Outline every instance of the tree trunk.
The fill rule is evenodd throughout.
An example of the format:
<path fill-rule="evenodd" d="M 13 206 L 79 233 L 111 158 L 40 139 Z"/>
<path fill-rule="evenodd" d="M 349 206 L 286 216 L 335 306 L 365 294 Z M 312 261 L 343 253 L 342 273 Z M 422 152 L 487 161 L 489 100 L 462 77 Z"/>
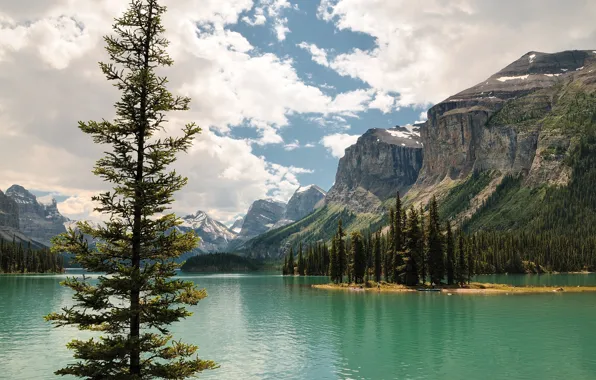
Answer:
<path fill-rule="evenodd" d="M 142 204 L 143 192 L 141 188 L 143 180 L 144 152 L 144 145 L 145 131 L 147 127 L 147 100 L 148 96 L 147 81 L 146 76 L 143 81 L 142 87 L 140 111 L 139 130 L 137 137 L 137 165 L 135 183 L 135 200 L 132 243 L 133 241 L 132 254 L 132 262 L 133 270 L 131 296 L 131 306 L 130 337 L 132 345 L 130 356 L 130 375 L 136 378 L 141 378 L 140 350 L 140 290 L 141 238 Z M 143 48 L 145 77 L 149 68 L 150 49 L 153 9 L 151 1 L 148 5 L 148 25 Z"/>

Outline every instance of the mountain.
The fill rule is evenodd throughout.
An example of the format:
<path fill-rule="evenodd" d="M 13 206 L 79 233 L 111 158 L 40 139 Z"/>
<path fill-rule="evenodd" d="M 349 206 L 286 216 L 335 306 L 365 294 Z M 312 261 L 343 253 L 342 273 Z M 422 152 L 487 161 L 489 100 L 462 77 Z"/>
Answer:
<path fill-rule="evenodd" d="M 274 229 L 256 237 L 244 244 L 245 251 L 253 256 L 276 257 L 284 253 L 289 246 L 295 246 L 300 242 L 307 243 L 329 239 L 337 227 L 337 222 L 341 219 L 348 231 L 358 229 L 375 228 L 383 223 L 383 214 L 384 204 L 395 195 L 397 191 L 405 192 L 416 182 L 423 160 L 422 144 L 419 137 L 419 125 L 384 129 L 370 129 L 351 146 L 346 149 L 345 154 L 339 161 L 335 184 L 325 196 L 322 207 L 317 208 L 313 213 L 293 223 Z"/>
<path fill-rule="evenodd" d="M 49 247 L 51 238 L 66 231 L 65 224 L 69 219 L 60 214 L 55 199 L 48 204 L 41 204 L 34 195 L 20 185 L 12 185 L 6 192 L 6 196 L 16 203 L 18 210 L 20 231 L 28 237 Z"/>
<path fill-rule="evenodd" d="M 33 248 L 42 248 L 42 245 L 30 239 L 19 230 L 19 214 L 18 207 L 15 201 L 10 198 L 1 191 L 0 192 L 0 239 L 2 239 L 11 242 L 14 240 L 24 244 L 31 244 Z"/>
<path fill-rule="evenodd" d="M 284 219 L 288 221 L 298 221 L 314 211 L 318 203 L 325 199 L 327 193 L 322 189 L 314 184 L 298 188 L 288 202 L 285 213 Z"/>
<path fill-rule="evenodd" d="M 252 237 L 262 234 L 270 229 L 285 216 L 286 204 L 284 203 L 269 199 L 261 199 L 253 202 L 244 218 L 239 236 L 243 238 Z"/>
<path fill-rule="evenodd" d="M 221 223 L 213 219 L 203 211 L 198 211 L 193 215 L 189 215 L 182 217 L 183 223 L 177 228 L 182 231 L 194 230 L 201 239 L 198 249 L 204 252 L 222 252 L 226 250 L 229 242 L 236 238 L 237 234 L 229 229 Z"/>
<path fill-rule="evenodd" d="M 592 196 L 596 167 L 596 51 L 587 50 L 555 53 L 530 52 L 480 83 L 435 105 L 429 110 L 427 122 L 413 126 L 368 130 L 346 153 L 339 163 L 335 184 L 326 196 L 325 205 L 303 219 L 256 237 L 244 244 L 252 255 L 277 257 L 299 242 L 328 241 L 335 231 L 338 219 L 342 220 L 346 231 L 375 229 L 385 224 L 386 212 L 397 190 L 403 197 L 406 205 L 426 204 L 433 194 L 440 199 L 442 217 L 454 220 L 468 230 L 520 230 L 532 233 L 561 232 L 563 227 L 590 232 L 587 225 L 596 223 L 596 196 Z"/>
<path fill-rule="evenodd" d="M 428 118 L 421 137 L 424 144 L 425 161 L 420 174 L 419 185 L 427 186 L 439 183 L 445 178 L 458 179 L 464 178 L 473 170 L 497 170 L 503 173 L 526 173 L 537 182 L 567 183 L 569 171 L 563 167 L 559 159 L 543 161 L 541 153 L 550 147 L 566 150 L 570 145 L 569 131 L 546 127 L 541 121 L 550 114 L 566 98 L 578 92 L 583 92 L 593 85 L 594 76 L 590 67 L 596 62 L 596 54 L 591 51 L 567 51 L 553 54 L 530 52 L 479 84 L 461 92 L 432 107 L 428 113 Z"/>
<path fill-rule="evenodd" d="M 19 229 L 19 220 L 18 207 L 15 201 L 10 198 L 0 191 L 0 227 L 11 228 L 17 230 Z"/>
<path fill-rule="evenodd" d="M 530 52 L 479 84 L 452 96 L 431 108 L 421 136 L 424 146 L 424 163 L 417 181 L 409 195 L 411 202 L 426 202 L 432 193 L 444 199 L 443 216 L 460 220 L 475 219 L 471 229 L 487 228 L 497 221 L 487 221 L 496 213 L 510 208 L 519 209 L 519 214 L 508 219 L 515 226 L 536 202 L 540 202 L 547 188 L 569 186 L 573 176 L 573 158 L 592 123 L 591 115 L 596 84 L 596 51 L 566 51 L 553 54 Z M 506 178 L 515 178 L 518 191 L 488 214 L 484 203 L 500 194 Z M 516 199 L 520 194 L 533 190 L 535 196 L 522 200 Z M 525 202 L 525 206 L 513 207 L 514 202 Z"/>
<path fill-rule="evenodd" d="M 340 159 L 336 176 L 335 183 L 327 195 L 326 203 L 343 205 L 355 212 L 360 213 L 380 211 L 383 201 L 394 196 L 398 190 L 403 194 L 416 182 L 423 160 L 423 147 L 420 140 L 419 125 L 415 126 L 397 127 L 389 129 L 371 129 L 358 139 L 357 143 L 347 148 L 344 156 Z"/>
<path fill-rule="evenodd" d="M 230 228 L 231 231 L 237 234 L 241 232 L 242 226 L 244 222 L 244 217 L 241 217 L 236 220 Z"/>

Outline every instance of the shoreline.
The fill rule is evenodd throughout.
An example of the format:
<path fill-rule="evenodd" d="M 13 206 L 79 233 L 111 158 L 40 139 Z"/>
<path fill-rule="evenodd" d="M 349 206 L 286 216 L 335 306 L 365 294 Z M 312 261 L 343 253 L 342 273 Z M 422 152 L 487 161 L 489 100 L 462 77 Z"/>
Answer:
<path fill-rule="evenodd" d="M 503 284 L 481 283 L 476 282 L 465 286 L 467 287 L 444 286 L 433 288 L 435 292 L 449 295 L 456 294 L 536 294 L 559 293 L 575 293 L 596 292 L 596 286 L 515 286 Z M 367 288 L 364 284 L 331 284 L 319 284 L 311 285 L 313 288 L 325 290 L 338 290 L 356 292 L 398 293 L 420 292 L 418 289 L 432 289 L 427 286 L 409 286 L 383 283 L 379 287 L 375 284 Z"/>

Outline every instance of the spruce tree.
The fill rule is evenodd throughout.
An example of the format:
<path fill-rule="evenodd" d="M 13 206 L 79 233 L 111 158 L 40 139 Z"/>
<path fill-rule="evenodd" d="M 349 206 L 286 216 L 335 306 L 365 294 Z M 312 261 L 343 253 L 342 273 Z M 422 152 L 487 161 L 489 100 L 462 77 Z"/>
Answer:
<path fill-rule="evenodd" d="M 366 258 L 364 250 L 363 240 L 362 235 L 358 232 L 351 232 L 351 249 L 353 260 L 353 277 L 355 283 L 360 283 L 364 282 L 364 277 L 366 266 Z"/>
<path fill-rule="evenodd" d="M 425 223 L 425 212 L 421 204 L 419 209 L 420 227 L 420 240 L 421 238 L 420 256 L 416 258 L 416 261 L 419 266 L 421 280 L 423 284 L 426 282 L 427 275 L 428 273 L 428 269 L 427 234 Z"/>
<path fill-rule="evenodd" d="M 288 260 L 288 274 L 290 275 L 294 275 L 295 273 L 295 266 L 293 249 L 291 246 L 290 248 Z"/>
<path fill-rule="evenodd" d="M 455 252 L 455 244 L 450 222 L 447 222 L 446 225 L 446 261 L 447 283 L 450 285 L 454 284 L 455 277 L 457 265 L 456 261 Z"/>
<path fill-rule="evenodd" d="M 56 375 L 70 375 L 91 379 L 148 379 L 156 378 L 181 379 L 195 376 L 203 370 L 217 368 L 214 362 L 202 360 L 195 355 L 198 347 L 172 340 L 170 324 L 192 315 L 182 305 L 195 305 L 206 296 L 206 292 L 195 288 L 193 283 L 174 278 L 176 266 L 174 259 L 196 247 L 198 239 L 193 233 L 180 233 L 174 228 L 182 222 L 169 210 L 175 194 L 188 180 L 167 168 L 176 160 L 176 154 L 187 150 L 200 129 L 193 124 L 186 125 L 180 137 L 159 137 L 163 132 L 167 111 L 187 110 L 190 100 L 185 97 L 175 97 L 166 89 L 167 80 L 156 73 L 157 69 L 173 63 L 165 51 L 168 45 L 161 20 L 166 9 L 155 0 L 132 0 L 128 9 L 114 24 L 115 35 L 104 37 L 111 63 L 100 63 L 101 70 L 123 95 L 116 105 L 115 121 L 79 122 L 79 129 L 92 136 L 95 143 L 111 146 L 106 155 L 97 162 L 94 173 L 113 185 L 113 190 L 99 194 L 92 199 L 99 204 L 95 210 L 110 217 L 104 226 L 94 227 L 85 222 L 78 222 L 78 232 L 71 229 L 53 240 L 53 251 L 74 253 L 74 261 L 89 271 L 106 273 L 96 283 L 89 283 L 86 278 L 69 278 L 62 283 L 74 291 L 75 305 L 45 316 L 58 327 L 73 325 L 80 329 L 101 332 L 101 336 L 88 340 L 75 339 L 68 344 L 78 361 L 57 371 Z M 92 249 L 82 235 L 88 235 L 99 241 L 96 249 Z"/>
<path fill-rule="evenodd" d="M 298 275 L 303 276 L 304 276 L 305 272 L 305 261 L 303 255 L 303 249 L 301 241 L 299 244 L 299 250 L 297 262 L 298 271 Z"/>
<path fill-rule="evenodd" d="M 348 268 L 348 262 L 346 252 L 346 248 L 344 239 L 345 235 L 343 228 L 343 224 L 341 218 L 338 223 L 338 229 L 336 237 L 336 245 L 338 260 L 338 271 L 337 275 L 340 283 L 343 282 L 343 275 L 347 272 Z"/>
<path fill-rule="evenodd" d="M 377 283 L 381 281 L 381 274 L 382 270 L 381 265 L 381 236 L 380 232 L 377 232 L 375 236 L 374 243 L 374 264 L 375 276 L 375 280 Z"/>
<path fill-rule="evenodd" d="M 433 196 L 429 205 L 429 214 L 427 228 L 428 268 L 431 282 L 437 285 L 441 283 L 445 274 L 445 268 L 443 246 L 436 198 Z"/>
<path fill-rule="evenodd" d="M 417 284 L 419 280 L 418 273 L 418 267 L 423 255 L 423 238 L 421 232 L 418 214 L 413 206 L 412 206 L 408 215 L 407 216 L 406 239 L 408 261 L 406 269 L 406 276 L 407 278 L 406 283 L 409 285 L 413 285 Z M 413 274 L 412 271 L 416 271 Z"/>
<path fill-rule="evenodd" d="M 330 254 L 330 262 L 329 273 L 331 281 L 335 283 L 339 283 L 340 279 L 339 270 L 339 262 L 337 244 L 337 238 L 335 235 L 332 240 L 332 244 Z"/>
<path fill-rule="evenodd" d="M 467 279 L 468 285 L 471 281 L 473 276 L 474 276 L 475 272 L 476 246 L 476 236 L 472 234 L 472 241 L 468 248 L 468 252 L 467 256 L 468 260 L 467 267 Z"/>
<path fill-rule="evenodd" d="M 458 255 L 457 276 L 457 280 L 460 286 L 466 283 L 467 264 L 466 266 L 465 250 L 464 235 L 461 229 L 458 234 Z"/>

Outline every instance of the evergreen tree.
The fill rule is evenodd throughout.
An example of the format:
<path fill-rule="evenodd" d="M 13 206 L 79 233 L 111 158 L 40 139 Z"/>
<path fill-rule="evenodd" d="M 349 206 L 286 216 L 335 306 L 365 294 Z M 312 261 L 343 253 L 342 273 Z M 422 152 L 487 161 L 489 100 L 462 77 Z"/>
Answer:
<path fill-rule="evenodd" d="M 423 285 L 426 281 L 428 270 L 427 234 L 425 223 L 425 213 L 421 204 L 419 210 L 420 226 L 420 240 L 421 238 L 420 256 L 416 257 L 416 261 L 419 265 L 420 275 Z"/>
<path fill-rule="evenodd" d="M 465 254 L 464 235 L 461 231 L 458 234 L 458 257 L 459 255 L 457 270 L 457 280 L 460 286 L 466 283 L 467 267 Z"/>
<path fill-rule="evenodd" d="M 456 273 L 457 264 L 455 254 L 455 244 L 450 222 L 446 222 L 446 263 L 447 279 L 447 283 L 450 285 L 454 284 Z"/>
<path fill-rule="evenodd" d="M 380 232 L 377 232 L 374 241 L 374 264 L 375 276 L 375 280 L 377 283 L 381 281 L 381 271 L 382 273 L 381 264 L 381 236 Z"/>
<path fill-rule="evenodd" d="M 475 263 L 476 253 L 476 239 L 474 234 L 472 237 L 472 242 L 470 246 L 469 247 L 467 258 L 468 258 L 467 269 L 467 277 L 468 285 L 471 281 L 471 280 L 475 273 L 475 269 L 476 261 Z"/>
<path fill-rule="evenodd" d="M 174 259 L 197 246 L 198 238 L 192 233 L 180 233 L 174 227 L 182 223 L 174 214 L 168 212 L 174 193 L 186 185 L 187 179 L 166 170 L 176 159 L 176 153 L 186 151 L 200 129 L 193 124 L 186 125 L 181 137 L 158 138 L 163 133 L 166 111 L 188 110 L 189 98 L 175 97 L 165 88 L 167 81 L 156 73 L 159 66 L 170 66 L 172 62 L 165 50 L 168 45 L 161 22 L 165 8 L 155 0 L 132 0 L 126 13 L 115 21 L 114 30 L 116 35 L 105 37 L 111 64 L 100 63 L 103 73 L 123 95 L 116 105 L 116 119 L 112 122 L 80 122 L 79 129 L 93 136 L 95 143 L 111 145 L 111 152 L 97 162 L 94 173 L 114 185 L 113 191 L 102 193 L 92 199 L 100 204 L 95 210 L 110 217 L 104 226 L 95 228 L 84 222 L 78 222 L 79 233 L 71 229 L 53 240 L 53 251 L 74 253 L 76 262 L 89 271 L 107 273 L 95 284 L 90 284 L 86 278 L 69 278 L 62 284 L 74 290 L 75 305 L 45 317 L 57 326 L 73 325 L 83 330 L 102 331 L 102 337 L 88 340 L 73 340 L 69 345 L 78 361 L 57 371 L 56 375 L 71 375 L 84 378 L 139 379 L 159 378 L 180 379 L 191 377 L 204 370 L 216 368 L 215 363 L 195 357 L 197 347 L 171 340 L 169 325 L 191 315 L 182 305 L 195 305 L 206 296 L 206 292 L 179 278 L 174 279 L 176 266 Z M 100 241 L 96 249 L 91 249 L 81 234 L 86 234 Z"/>
<path fill-rule="evenodd" d="M 411 206 L 407 219 L 406 238 L 408 262 L 406 270 L 408 279 L 406 283 L 410 285 L 417 284 L 419 280 L 418 273 L 418 262 L 422 261 L 423 253 L 423 240 L 420 228 L 420 221 L 417 213 L 413 206 Z M 415 274 L 411 273 L 412 270 L 416 270 Z"/>
<path fill-rule="evenodd" d="M 343 282 L 343 275 L 347 272 L 348 266 L 348 262 L 346 252 L 346 248 L 344 239 L 345 235 L 343 228 L 342 220 L 340 219 L 338 223 L 338 229 L 336 237 L 336 245 L 338 260 L 338 278 L 340 283 Z"/>
<path fill-rule="evenodd" d="M 298 271 L 298 275 L 303 276 L 305 275 L 305 263 L 303 255 L 303 249 L 301 241 L 299 244 L 299 250 L 297 262 Z"/>
<path fill-rule="evenodd" d="M 332 282 L 338 283 L 341 281 L 340 276 L 341 278 L 340 272 L 338 252 L 337 245 L 337 237 L 335 236 L 332 240 L 332 244 L 330 254 L 330 266 L 329 271 Z"/>
<path fill-rule="evenodd" d="M 363 242 L 362 235 L 358 232 L 351 232 L 351 249 L 353 260 L 353 277 L 355 283 L 363 283 L 366 266 L 366 259 Z"/>
<path fill-rule="evenodd" d="M 294 275 L 295 273 L 295 266 L 293 249 L 291 246 L 290 248 L 288 260 L 288 274 L 290 275 Z"/>
<path fill-rule="evenodd" d="M 437 285 L 441 283 L 445 274 L 445 268 L 442 237 L 441 234 L 437 203 L 434 195 L 429 205 L 429 212 L 427 238 L 428 260 L 428 266 L 431 282 Z"/>

